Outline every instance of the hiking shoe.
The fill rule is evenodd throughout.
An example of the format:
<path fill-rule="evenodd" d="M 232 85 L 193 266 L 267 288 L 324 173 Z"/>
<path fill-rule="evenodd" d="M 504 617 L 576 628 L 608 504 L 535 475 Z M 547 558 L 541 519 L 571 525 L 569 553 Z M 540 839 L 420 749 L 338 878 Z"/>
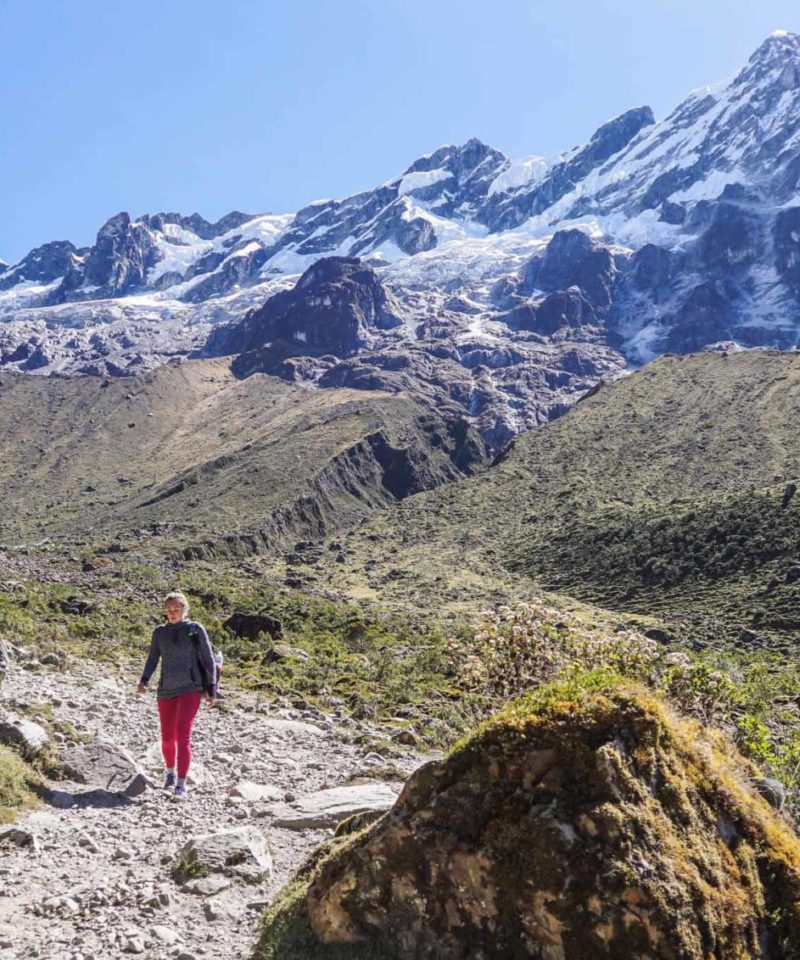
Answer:
<path fill-rule="evenodd" d="M 175 800 L 182 801 L 187 799 L 187 793 L 185 784 L 179 783 L 176 784 L 173 796 Z"/>
<path fill-rule="evenodd" d="M 169 790 L 173 789 L 176 785 L 177 781 L 176 774 L 168 771 L 165 781 L 163 789 L 165 790 Z"/>

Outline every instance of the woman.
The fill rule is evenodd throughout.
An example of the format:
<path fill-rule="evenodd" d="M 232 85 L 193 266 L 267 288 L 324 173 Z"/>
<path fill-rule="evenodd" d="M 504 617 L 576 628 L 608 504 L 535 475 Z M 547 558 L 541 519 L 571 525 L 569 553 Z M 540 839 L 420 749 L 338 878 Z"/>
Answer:
<path fill-rule="evenodd" d="M 150 650 L 137 691 L 143 695 L 160 658 L 161 670 L 157 693 L 163 758 L 167 769 L 164 789 L 174 789 L 174 798 L 181 800 L 186 798 L 186 781 L 192 757 L 191 742 L 192 726 L 202 699 L 212 706 L 216 696 L 216 669 L 212 648 L 204 626 L 188 619 L 189 603 L 184 594 L 178 591 L 170 593 L 165 599 L 164 604 L 168 623 L 159 625 L 153 632 Z"/>

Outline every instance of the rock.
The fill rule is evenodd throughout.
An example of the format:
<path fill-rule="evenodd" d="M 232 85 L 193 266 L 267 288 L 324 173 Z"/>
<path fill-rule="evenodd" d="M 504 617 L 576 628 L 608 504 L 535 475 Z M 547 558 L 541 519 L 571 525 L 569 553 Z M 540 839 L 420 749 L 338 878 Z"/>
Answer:
<path fill-rule="evenodd" d="M 94 839 L 84 834 L 79 836 L 77 841 L 79 846 L 93 853 L 98 853 L 100 849 Z"/>
<path fill-rule="evenodd" d="M 264 662 L 279 662 L 283 660 L 308 660 L 310 655 L 303 649 L 279 643 L 273 645 L 267 652 Z"/>
<path fill-rule="evenodd" d="M 304 272 L 293 289 L 278 292 L 259 309 L 251 312 L 240 322 L 213 329 L 206 346 L 208 355 L 239 353 L 243 355 L 234 362 L 236 375 L 244 375 L 257 369 L 273 370 L 289 355 L 348 357 L 370 343 L 376 331 L 389 329 L 400 325 L 399 309 L 375 272 L 356 257 L 321 257 Z M 302 343 L 302 351 L 298 351 L 298 343 Z"/>
<path fill-rule="evenodd" d="M 253 614 L 237 611 L 223 622 L 223 627 L 238 637 L 245 639 L 257 640 L 262 634 L 274 639 L 283 638 L 283 629 L 280 621 L 266 614 Z"/>
<path fill-rule="evenodd" d="M 404 729 L 393 735 L 392 739 L 399 744 L 410 746 L 420 746 L 420 741 L 419 736 L 412 730 L 408 729 Z"/>
<path fill-rule="evenodd" d="M 125 796 L 133 798 L 142 794 L 150 787 L 155 786 L 143 773 L 139 772 L 136 775 L 125 788 L 123 792 Z"/>
<path fill-rule="evenodd" d="M 369 951 L 390 942 L 399 959 L 474 957 L 495 960 L 516 956 L 545 958 L 742 957 L 787 957 L 786 945 L 800 942 L 800 917 L 793 908 L 800 898 L 800 840 L 780 817 L 757 799 L 747 782 L 755 770 L 722 734 L 678 717 L 648 691 L 610 684 L 603 693 L 577 693 L 537 705 L 524 700 L 499 715 L 444 761 L 426 764 L 411 777 L 392 811 L 355 839 L 346 839 L 319 863 L 302 900 L 305 916 L 318 942 Z M 280 930 L 287 917 L 281 910 L 263 935 L 280 955 Z"/>
<path fill-rule="evenodd" d="M 397 793 L 393 787 L 385 783 L 376 781 L 361 785 L 340 787 L 317 791 L 300 798 L 293 806 L 278 804 L 269 807 L 266 812 L 272 819 L 272 826 L 298 830 L 316 829 L 335 827 L 339 822 L 355 815 L 371 811 L 385 811 L 392 807 L 397 799 Z"/>
<path fill-rule="evenodd" d="M 184 884 L 182 889 L 186 892 L 201 896 L 212 896 L 231 886 L 231 881 L 225 877 L 220 875 L 212 875 L 191 880 Z"/>
<path fill-rule="evenodd" d="M 758 778 L 754 780 L 754 784 L 757 790 L 767 801 L 771 806 L 778 810 L 783 808 L 786 798 L 786 792 L 784 787 L 779 781 L 768 778 Z"/>
<path fill-rule="evenodd" d="M 131 937 L 126 939 L 123 952 L 135 954 L 141 954 L 145 952 L 146 946 L 143 938 L 139 936 Z"/>
<path fill-rule="evenodd" d="M 325 731 L 315 725 L 306 722 L 275 717 L 263 717 L 262 722 L 264 726 L 277 731 L 282 731 L 295 734 L 310 734 L 314 736 L 326 736 Z"/>
<path fill-rule="evenodd" d="M 98 739 L 89 744 L 65 744 L 60 750 L 60 757 L 67 777 L 79 783 L 123 794 L 129 789 L 137 790 L 137 778 L 141 775 L 141 771 L 129 753 L 125 750 L 108 741 Z"/>
<path fill-rule="evenodd" d="M 180 875 L 187 871 L 198 870 L 236 876 L 255 883 L 270 878 L 272 871 L 272 860 L 265 837 L 261 831 L 251 825 L 220 831 L 192 838 L 180 851 L 177 858 L 176 873 Z"/>
<path fill-rule="evenodd" d="M 40 663 L 45 666 L 55 666 L 57 667 L 61 665 L 61 659 L 57 653 L 49 652 L 40 658 Z"/>
<path fill-rule="evenodd" d="M 32 833 L 25 829 L 17 827 L 9 827 L 4 829 L 0 829 L 0 846 L 5 845 L 13 845 L 19 847 L 30 848 L 35 851 L 40 850 L 40 843 L 37 837 Z"/>
<path fill-rule="evenodd" d="M 159 924 L 150 927 L 150 934 L 158 940 L 163 943 L 170 945 L 176 944 L 181 938 L 172 928 Z"/>
<path fill-rule="evenodd" d="M 236 799 L 240 799 L 246 802 L 250 802 L 271 801 L 279 799 L 284 793 L 280 789 L 272 786 L 259 784 L 247 781 L 242 781 L 231 789 L 229 796 Z"/>
<path fill-rule="evenodd" d="M 0 743 L 15 747 L 27 756 L 32 757 L 42 752 L 49 743 L 49 736 L 46 730 L 40 725 L 24 717 L 12 713 L 0 712 Z"/>
<path fill-rule="evenodd" d="M 234 913 L 230 907 L 211 901 L 207 901 L 203 906 L 203 911 L 205 918 L 211 922 L 223 919 L 233 919 Z"/>

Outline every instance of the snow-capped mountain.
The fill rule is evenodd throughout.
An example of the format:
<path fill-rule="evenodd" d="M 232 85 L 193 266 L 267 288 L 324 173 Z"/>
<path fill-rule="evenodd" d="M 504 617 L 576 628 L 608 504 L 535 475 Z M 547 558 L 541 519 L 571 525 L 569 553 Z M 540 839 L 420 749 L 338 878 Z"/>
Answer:
<path fill-rule="evenodd" d="M 213 225 L 197 215 L 114 216 L 102 227 L 92 248 L 79 249 L 65 241 L 47 242 L 12 267 L 0 262 L 0 364 L 37 372 L 130 374 L 192 351 L 248 350 L 240 369 L 263 369 L 311 382 L 428 389 L 459 398 L 492 445 L 561 411 L 596 382 L 665 351 L 692 351 L 726 340 L 742 346 L 795 347 L 800 329 L 800 37 L 779 30 L 764 42 L 732 81 L 693 92 L 666 118 L 657 122 L 648 106 L 635 108 L 604 124 L 585 145 L 551 158 L 536 156 L 516 161 L 477 140 L 439 149 L 417 160 L 400 176 L 347 199 L 316 201 L 293 215 L 231 213 Z M 308 269 L 323 258 L 335 258 L 321 271 Z"/>

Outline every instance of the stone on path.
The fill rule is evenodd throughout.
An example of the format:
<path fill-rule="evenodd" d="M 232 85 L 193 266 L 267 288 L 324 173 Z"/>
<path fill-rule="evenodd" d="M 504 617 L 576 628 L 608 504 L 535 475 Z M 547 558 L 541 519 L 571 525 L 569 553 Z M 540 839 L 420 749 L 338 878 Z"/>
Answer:
<path fill-rule="evenodd" d="M 0 829 L 0 846 L 7 845 L 13 845 L 19 847 L 30 847 L 35 851 L 39 851 L 39 842 L 36 836 L 29 831 L 18 827 L 9 827 L 4 829 Z"/>
<path fill-rule="evenodd" d="M 259 724 L 279 732 L 294 733 L 304 733 L 316 736 L 327 736 L 326 731 L 315 725 L 304 721 L 294 720 L 270 716 L 265 716 L 260 719 Z"/>
<path fill-rule="evenodd" d="M 180 940 L 180 936 L 171 928 L 164 925 L 157 924 L 151 927 L 150 931 L 151 935 L 160 941 L 168 945 L 174 945 Z"/>
<path fill-rule="evenodd" d="M 125 750 L 105 740 L 98 739 L 89 744 L 66 745 L 61 748 L 60 756 L 66 775 L 75 782 L 115 792 L 123 793 L 130 788 L 141 772 L 130 754 Z"/>
<path fill-rule="evenodd" d="M 272 826 L 298 830 L 318 829 L 332 827 L 348 817 L 370 811 L 384 811 L 390 809 L 397 799 L 399 788 L 383 782 L 375 782 L 367 784 L 332 788 L 315 792 L 300 798 L 292 804 L 276 804 L 266 809 L 265 814 L 273 818 Z"/>
<path fill-rule="evenodd" d="M 46 730 L 40 725 L 22 716 L 9 712 L 1 711 L 0 716 L 0 743 L 16 747 L 29 756 L 34 756 L 40 753 L 49 743 L 49 736 Z"/>
<path fill-rule="evenodd" d="M 273 801 L 280 799 L 286 792 L 270 785 L 263 785 L 248 781 L 244 781 L 239 783 L 231 789 L 229 796 L 234 799 L 238 799 L 247 802 Z"/>
<path fill-rule="evenodd" d="M 230 887 L 232 882 L 227 878 L 218 874 L 197 878 L 184 884 L 183 891 L 201 896 L 212 896 Z"/>
<path fill-rule="evenodd" d="M 252 882 L 269 879 L 272 872 L 272 860 L 265 837 L 261 831 L 251 825 L 194 837 L 182 848 L 177 857 L 177 870 L 179 874 L 198 869 L 210 873 L 221 873 L 231 876 L 237 876 Z"/>

